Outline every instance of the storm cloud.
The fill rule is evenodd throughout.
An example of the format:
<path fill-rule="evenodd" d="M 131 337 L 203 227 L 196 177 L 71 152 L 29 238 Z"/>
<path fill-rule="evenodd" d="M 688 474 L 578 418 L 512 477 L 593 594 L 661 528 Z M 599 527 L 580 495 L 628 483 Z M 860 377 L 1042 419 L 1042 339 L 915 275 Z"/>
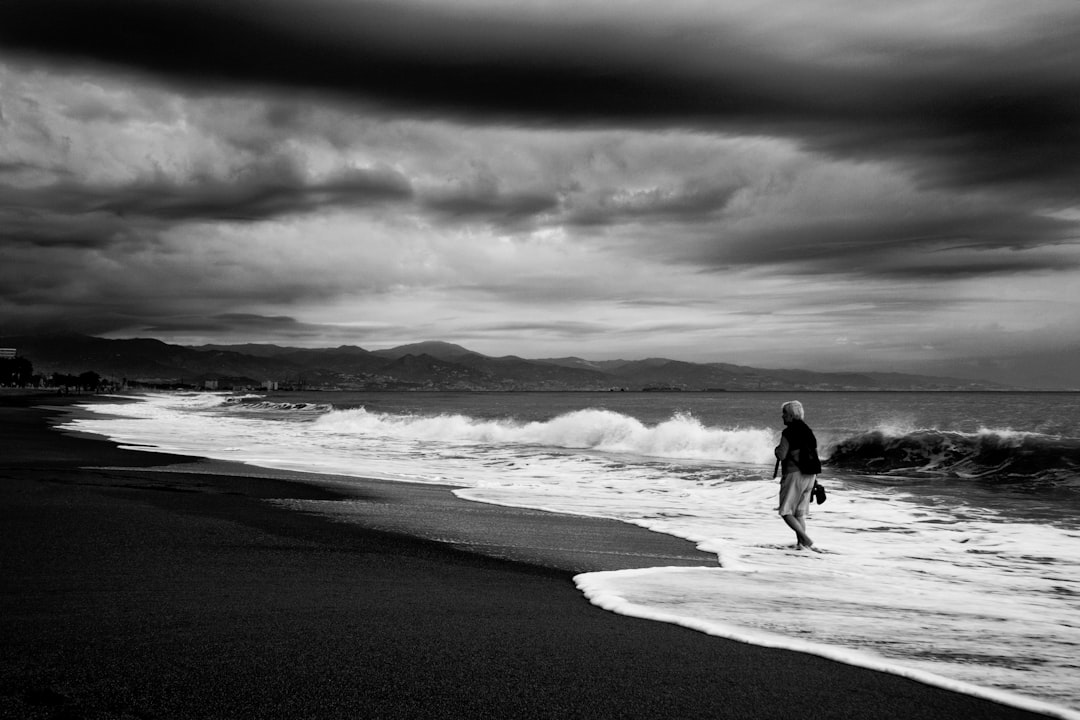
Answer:
<path fill-rule="evenodd" d="M 10 0 L 0 6 L 0 307 L 6 327 L 64 328 L 194 342 L 286 338 L 299 342 L 467 340 L 480 351 L 521 354 L 653 355 L 776 363 L 791 359 L 891 368 L 987 352 L 995 335 L 1044 347 L 1075 336 L 1080 272 L 1080 12 L 1072 2 L 911 3 L 901 7 L 841 1 L 626 4 L 461 2 L 210 0 Z M 811 316 L 819 352 L 787 352 Z M 977 343 L 961 327 L 990 327 Z"/>
<path fill-rule="evenodd" d="M 760 17 L 748 17 L 744 3 L 733 4 L 743 12 L 697 6 L 701 14 L 635 12 L 602 14 L 589 3 L 548 16 L 500 5 L 360 2 L 218 2 L 10 0 L 0 15 L 0 44 L 40 56 L 107 63 L 160 75 L 191 87 L 264 85 L 324 91 L 405 112 L 455 116 L 466 121 L 645 127 L 675 126 L 732 132 L 760 132 L 793 138 L 823 152 L 852 157 L 897 158 L 929 165 L 919 170 L 928 181 L 957 184 L 1040 182 L 1068 194 L 1078 181 L 1075 158 L 1080 152 L 1080 15 L 1070 3 L 1042 3 L 1029 14 L 991 3 L 1003 16 L 1000 25 L 984 28 L 975 10 L 965 16 L 946 4 L 936 10 L 924 4 L 912 7 L 913 23 L 875 24 L 872 9 L 852 3 L 825 3 L 806 8 L 805 16 L 781 23 L 768 17 L 786 15 L 782 7 L 761 3 Z"/>

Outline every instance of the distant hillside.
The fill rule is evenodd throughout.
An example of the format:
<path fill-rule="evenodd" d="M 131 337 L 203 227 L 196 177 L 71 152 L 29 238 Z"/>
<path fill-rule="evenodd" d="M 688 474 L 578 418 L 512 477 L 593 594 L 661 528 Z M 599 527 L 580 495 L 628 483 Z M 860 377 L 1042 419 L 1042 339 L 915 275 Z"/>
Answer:
<path fill-rule="evenodd" d="M 109 378 L 133 382 L 199 385 L 215 380 L 223 387 L 258 387 L 268 380 L 286 387 L 386 390 L 560 390 L 699 391 L 752 390 L 989 390 L 1005 388 L 989 382 L 977 383 L 950 378 L 884 373 L 826 373 L 802 370 L 768 370 L 722 363 L 692 363 L 662 358 L 592 361 L 579 358 L 527 359 L 514 356 L 490 357 L 450 343 L 432 341 L 373 351 L 354 346 L 310 349 L 264 344 L 177 346 L 150 339 L 111 340 L 77 335 L 57 335 L 0 338 L 0 346 L 17 348 L 19 355 L 31 361 L 36 373 L 48 376 L 56 372 L 73 375 L 91 370 Z"/>
<path fill-rule="evenodd" d="M 427 355 L 442 360 L 452 361 L 463 356 L 475 353 L 459 345 L 438 341 L 428 341 L 419 343 L 400 346 L 393 348 L 373 351 L 373 354 L 385 358 L 398 359 L 408 355 Z"/>
<path fill-rule="evenodd" d="M 151 339 L 112 340 L 76 335 L 53 335 L 55 336 L 3 338 L 2 342 L 16 348 L 19 355 L 31 361 L 35 372 L 48 376 L 55 372 L 76 373 L 92 370 L 104 376 L 120 380 L 200 384 L 207 380 L 227 377 L 238 383 L 256 385 L 269 378 L 297 378 L 304 373 L 306 367 L 272 357 L 253 355 L 221 347 L 203 350 L 168 344 Z"/>

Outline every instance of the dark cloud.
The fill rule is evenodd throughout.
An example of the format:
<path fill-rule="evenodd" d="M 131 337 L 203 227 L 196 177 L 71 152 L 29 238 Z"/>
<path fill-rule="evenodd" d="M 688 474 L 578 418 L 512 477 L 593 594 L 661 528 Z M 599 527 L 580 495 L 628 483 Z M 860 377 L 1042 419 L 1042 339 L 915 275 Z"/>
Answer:
<path fill-rule="evenodd" d="M 568 337 L 587 337 L 596 333 L 606 331 L 610 328 L 602 322 L 567 321 L 550 321 L 546 322 L 532 321 L 514 321 L 485 324 L 480 328 L 484 334 L 491 333 L 509 333 L 513 334 L 534 333 L 555 334 Z"/>
<path fill-rule="evenodd" d="M 4 326 L 4 333 L 10 335 L 67 332 L 96 335 L 154 335 L 170 337 L 195 337 L 212 338 L 217 342 L 232 343 L 239 337 L 248 338 L 252 341 L 326 345 L 328 337 L 342 343 L 351 343 L 362 337 L 380 334 L 371 332 L 371 328 L 341 327 L 303 322 L 288 316 L 264 316 L 253 314 L 227 314 L 211 316 L 179 315 L 174 316 L 158 315 L 151 309 L 139 316 L 118 312 L 111 313 L 98 308 L 90 310 L 74 309 L 64 315 L 59 315 L 53 310 L 40 313 L 27 313 L 10 319 Z"/>
<path fill-rule="evenodd" d="M 13 161 L 4 159 L 6 160 L 0 160 L 0 175 L 7 174 L 15 174 L 30 170 L 36 170 L 36 167 L 24 161 Z"/>
<path fill-rule="evenodd" d="M 292 173 L 271 177 L 257 176 L 228 182 L 214 179 L 206 179 L 181 186 L 170 182 L 151 183 L 128 188 L 127 192 L 113 193 L 95 209 L 122 214 L 141 215 L 170 220 L 213 219 L 224 220 L 259 220 L 335 208 L 364 206 L 381 202 L 409 198 L 411 190 L 406 179 L 390 171 L 353 170 L 328 180 L 309 182 Z"/>
<path fill-rule="evenodd" d="M 931 253 L 924 258 L 924 263 L 898 263 L 892 268 L 879 269 L 876 273 L 877 277 L 920 280 L 949 280 L 963 278 L 988 278 L 996 276 L 1013 276 L 1030 273 L 1070 273 L 1080 267 L 1080 262 L 1074 259 L 1064 260 L 1059 256 L 1048 257 L 1044 256 L 1040 257 L 1018 254 L 1012 257 L 981 257 L 977 255 L 964 257 L 940 258 Z"/>
<path fill-rule="evenodd" d="M 156 234 L 135 227 L 112 213 L 74 212 L 55 205 L 50 197 L 48 204 L 33 204 L 15 209 L 3 207 L 4 202 L 9 202 L 13 193 L 6 192 L 0 186 L 0 243 L 10 248 L 24 247 L 29 248 L 78 250 L 135 247 L 143 243 L 152 242 Z"/>
<path fill-rule="evenodd" d="M 3 7 L 0 42 L 29 52 L 121 64 L 197 83 L 261 83 L 327 89 L 415 108 L 585 120 L 593 116 L 669 116 L 672 109 L 737 108 L 774 104 L 767 94 L 730 84 L 724 97 L 699 92 L 689 93 L 676 76 L 655 61 L 663 56 L 629 36 L 627 29 L 600 25 L 573 26 L 562 22 L 518 24 L 512 20 L 449 10 L 377 2 L 331 3 L 235 2 L 136 0 L 9 0 Z M 634 60 L 633 49 L 655 57 Z"/>
<path fill-rule="evenodd" d="M 967 277 L 1049 270 L 1075 269 L 1076 262 L 1053 253 L 1028 254 L 1024 252 L 1075 240 L 1075 223 L 1038 215 L 988 210 L 979 213 L 948 215 L 927 214 L 920 217 L 877 217 L 870 213 L 850 218 L 800 221 L 797 225 L 743 233 L 739 238 L 726 237 L 696 244 L 681 260 L 717 270 L 738 266 L 784 266 L 788 272 L 876 277 Z"/>
<path fill-rule="evenodd" d="M 236 336 L 258 336 L 299 339 L 320 337 L 326 335 L 328 327 L 315 324 L 301 322 L 290 316 L 268 316 L 245 313 L 227 313 L 207 317 L 165 318 L 153 320 L 143 327 L 139 328 L 139 332 L 174 334 L 193 334 L 225 337 Z"/>
<path fill-rule="evenodd" d="M 679 181 L 666 186 L 634 191 L 611 187 L 584 188 L 579 186 L 547 192 L 537 191 L 522 191 L 510 192 L 498 189 L 494 184 L 459 188 L 449 191 L 429 191 L 419 198 L 419 207 L 447 218 L 464 221 L 476 221 L 509 227 L 534 226 L 576 226 L 585 228 L 650 223 L 700 224 L 716 221 L 740 188 L 696 179 Z"/>
<path fill-rule="evenodd" d="M 1037 193 L 1068 201 L 1080 177 L 1080 75 L 1072 68 L 1055 68 L 1062 74 L 1045 77 L 1034 71 L 1009 73 L 990 52 L 972 52 L 970 66 L 986 68 L 987 78 L 949 77 L 947 67 L 941 76 L 906 77 L 894 83 L 886 83 L 898 97 L 883 99 L 876 114 L 860 124 L 857 117 L 837 112 L 836 117 L 813 128 L 796 130 L 792 135 L 802 138 L 807 147 L 842 157 L 868 157 L 894 159 L 907 164 L 915 176 L 926 185 L 967 187 L 1034 186 Z M 1056 50 L 1080 66 L 1080 52 Z M 1022 66 L 1022 57 L 1014 60 Z"/>
<path fill-rule="evenodd" d="M 0 44 L 41 56 L 100 61 L 167 76 L 196 88 L 213 84 L 268 85 L 324 90 L 409 111 L 541 124 L 687 126 L 788 136 L 825 152 L 854 157 L 890 157 L 911 162 L 924 181 L 948 184 L 1041 183 L 1059 196 L 1072 197 L 1080 175 L 1080 12 L 1043 16 L 1042 25 L 1018 27 L 1014 37 L 987 36 L 982 44 L 931 35 L 890 40 L 871 36 L 815 54 L 778 35 L 747 40 L 746 29 L 733 23 L 657 20 L 656 27 L 621 19 L 544 19 L 404 3 L 316 1 L 303 3 L 199 0 L 8 0 L 0 6 Z"/>
<path fill-rule="evenodd" d="M 516 224 L 545 213 L 549 213 L 559 208 L 559 199 L 555 195 L 538 193 L 480 193 L 457 192 L 435 194 L 424 201 L 423 206 L 437 213 L 457 219 L 466 220 L 480 220 L 497 224 Z"/>
<path fill-rule="evenodd" d="M 64 180 L 44 186 L 25 188 L 0 185 L 0 219 L 8 215 L 0 231 L 10 242 L 49 245 L 90 246 L 113 243 L 130 234 L 128 218 L 145 218 L 166 222 L 215 220 L 256 221 L 343 207 L 362 207 L 409 198 L 413 194 L 407 179 L 390 170 L 354 169 L 323 180 L 307 181 L 291 165 L 278 163 L 268 167 L 254 166 L 240 176 L 229 180 L 205 177 L 183 182 L 158 177 L 111 187 Z M 17 214 L 4 213 L 4 208 L 20 208 Z"/>
<path fill-rule="evenodd" d="M 30 335 L 60 333 L 71 333 L 91 335 L 103 335 L 130 326 L 131 318 L 121 314 L 104 313 L 99 310 L 87 311 L 77 308 L 64 312 L 52 307 L 40 309 L 27 310 L 20 308 L 20 312 L 5 318 L 3 332 L 7 335 Z"/>
<path fill-rule="evenodd" d="M 613 188 L 594 190 L 582 196 L 574 196 L 568 207 L 567 222 L 572 225 L 589 226 L 648 221 L 700 222 L 707 221 L 726 208 L 739 187 L 726 185 L 718 187 L 707 181 L 691 180 L 672 186 L 632 192 Z"/>

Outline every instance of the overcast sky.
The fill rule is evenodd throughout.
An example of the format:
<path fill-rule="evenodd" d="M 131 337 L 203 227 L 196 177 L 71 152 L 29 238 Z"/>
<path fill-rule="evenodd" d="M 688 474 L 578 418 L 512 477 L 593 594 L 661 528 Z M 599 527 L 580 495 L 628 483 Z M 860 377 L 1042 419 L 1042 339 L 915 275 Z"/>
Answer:
<path fill-rule="evenodd" d="M 303 346 L 354 344 L 373 349 L 433 338 L 492 355 L 670 358 L 818 369 L 927 370 L 1080 346 L 1080 4 L 1075 0 L 825 1 L 727 0 L 388 0 L 5 0 L 0 6 L 0 334 L 62 329 L 114 337 L 156 337 L 172 343 L 263 342 Z"/>

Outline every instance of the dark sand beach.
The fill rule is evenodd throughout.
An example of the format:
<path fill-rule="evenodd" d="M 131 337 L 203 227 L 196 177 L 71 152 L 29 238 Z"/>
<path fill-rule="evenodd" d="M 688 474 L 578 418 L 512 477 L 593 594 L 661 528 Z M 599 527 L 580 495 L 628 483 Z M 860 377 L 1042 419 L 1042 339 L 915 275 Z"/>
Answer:
<path fill-rule="evenodd" d="M 347 487 L 331 478 L 310 478 L 193 458 L 123 450 L 104 440 L 63 434 L 49 427 L 70 397 L 0 395 L 0 570 L 0 718 L 647 718 L 1016 718 L 1041 716 L 893 676 L 810 656 L 719 639 L 670 625 L 614 615 L 588 604 L 570 579 L 586 570 L 716 562 L 687 543 L 620 523 L 470 503 L 454 497 L 447 488 L 372 481 Z M 287 499 L 324 500 L 328 515 L 289 509 Z"/>

